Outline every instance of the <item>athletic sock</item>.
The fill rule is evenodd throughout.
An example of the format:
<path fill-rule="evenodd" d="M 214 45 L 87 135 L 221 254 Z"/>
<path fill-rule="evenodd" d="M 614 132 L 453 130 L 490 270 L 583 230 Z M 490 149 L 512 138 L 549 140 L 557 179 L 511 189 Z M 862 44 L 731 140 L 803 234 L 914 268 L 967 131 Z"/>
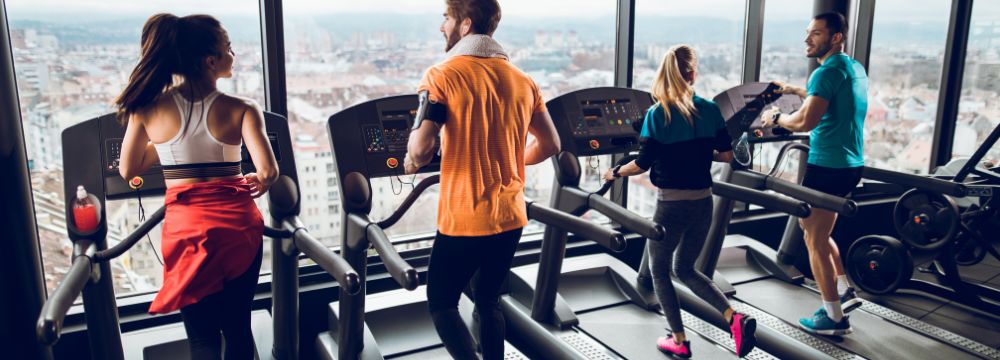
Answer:
<path fill-rule="evenodd" d="M 837 289 L 838 295 L 844 295 L 847 291 L 850 286 L 846 275 L 838 275 L 837 278 Z"/>
<path fill-rule="evenodd" d="M 827 313 L 827 316 L 835 322 L 839 323 L 844 316 L 840 301 L 832 301 L 834 302 L 823 301 L 823 306 Z"/>

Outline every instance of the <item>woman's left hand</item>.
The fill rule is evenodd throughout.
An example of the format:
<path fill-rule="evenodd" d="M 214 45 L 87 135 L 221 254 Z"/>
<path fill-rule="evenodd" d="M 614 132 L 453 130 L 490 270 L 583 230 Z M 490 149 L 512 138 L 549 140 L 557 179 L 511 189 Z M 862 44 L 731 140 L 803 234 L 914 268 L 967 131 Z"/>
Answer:
<path fill-rule="evenodd" d="M 263 195 L 268 189 L 257 177 L 256 173 L 250 173 L 245 175 L 244 174 L 244 178 L 250 186 L 251 194 L 252 198 L 257 198 Z"/>

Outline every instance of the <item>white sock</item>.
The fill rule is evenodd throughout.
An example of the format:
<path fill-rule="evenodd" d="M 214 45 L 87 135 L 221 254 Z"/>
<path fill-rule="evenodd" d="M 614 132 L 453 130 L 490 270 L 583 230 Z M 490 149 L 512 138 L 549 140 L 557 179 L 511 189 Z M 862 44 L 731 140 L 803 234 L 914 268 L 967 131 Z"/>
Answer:
<path fill-rule="evenodd" d="M 838 275 L 837 278 L 837 287 L 838 295 L 842 295 L 845 294 L 850 286 L 846 275 Z"/>
<path fill-rule="evenodd" d="M 844 315 L 841 305 L 839 300 L 834 302 L 823 301 L 823 306 L 826 311 L 829 318 L 836 322 L 840 322 Z"/>

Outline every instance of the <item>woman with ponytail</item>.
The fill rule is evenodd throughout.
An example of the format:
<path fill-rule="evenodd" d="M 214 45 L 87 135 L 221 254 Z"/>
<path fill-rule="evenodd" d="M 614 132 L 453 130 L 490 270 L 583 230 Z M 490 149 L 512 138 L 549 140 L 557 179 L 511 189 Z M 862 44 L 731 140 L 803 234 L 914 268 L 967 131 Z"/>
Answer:
<path fill-rule="evenodd" d="M 694 264 L 705 242 L 713 214 L 711 165 L 712 161 L 729 162 L 733 159 L 731 143 L 721 112 L 716 104 L 695 94 L 693 86 L 698 74 L 696 53 L 689 45 L 678 45 L 669 49 L 664 57 L 651 89 L 657 102 L 647 111 L 641 134 L 641 145 L 639 157 L 630 163 L 610 169 L 603 177 L 609 181 L 619 177 L 638 175 L 651 169 L 650 180 L 658 189 L 658 201 L 654 221 L 664 226 L 667 232 L 663 240 L 658 242 L 647 242 L 650 267 L 640 270 L 640 274 L 651 273 L 654 290 L 665 314 L 671 331 L 671 335 L 657 339 L 657 348 L 669 355 L 685 358 L 691 357 L 691 350 L 683 327 L 678 300 L 671 279 L 671 272 L 698 296 L 717 309 L 729 322 L 738 356 L 745 357 L 754 347 L 756 322 L 752 317 L 734 311 L 725 297 L 710 279 L 696 270 Z"/>
<path fill-rule="evenodd" d="M 192 359 L 219 359 L 222 355 L 221 339 L 225 337 L 225 359 L 253 359 L 254 347 L 250 326 L 250 312 L 262 258 L 263 218 L 252 200 L 264 194 L 277 177 L 277 165 L 264 130 L 263 113 L 254 101 L 220 93 L 215 86 L 218 79 L 231 77 L 234 59 L 227 33 L 216 19 L 207 15 L 175 16 L 171 14 L 157 14 L 148 19 L 142 30 L 140 58 L 125 88 L 116 100 L 119 120 L 126 129 L 119 163 L 121 176 L 128 180 L 160 162 L 167 187 L 161 245 L 164 261 L 163 286 L 150 306 L 149 313 L 162 314 L 180 310 L 190 344 Z M 241 146 L 244 142 L 258 173 L 241 174 Z"/>

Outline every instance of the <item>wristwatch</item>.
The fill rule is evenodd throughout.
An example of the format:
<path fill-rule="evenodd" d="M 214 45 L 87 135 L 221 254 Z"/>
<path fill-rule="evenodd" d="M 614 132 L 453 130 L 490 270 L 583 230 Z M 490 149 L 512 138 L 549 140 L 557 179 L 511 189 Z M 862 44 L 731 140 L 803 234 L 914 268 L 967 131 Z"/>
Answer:
<path fill-rule="evenodd" d="M 779 120 L 781 115 L 783 115 L 779 112 L 777 112 L 773 114 L 771 118 L 771 123 L 773 127 L 779 127 L 778 120 Z"/>
<path fill-rule="evenodd" d="M 619 173 L 620 168 L 622 167 L 621 165 L 617 165 L 612 169 L 612 173 L 614 178 L 621 178 L 621 176 Z"/>

